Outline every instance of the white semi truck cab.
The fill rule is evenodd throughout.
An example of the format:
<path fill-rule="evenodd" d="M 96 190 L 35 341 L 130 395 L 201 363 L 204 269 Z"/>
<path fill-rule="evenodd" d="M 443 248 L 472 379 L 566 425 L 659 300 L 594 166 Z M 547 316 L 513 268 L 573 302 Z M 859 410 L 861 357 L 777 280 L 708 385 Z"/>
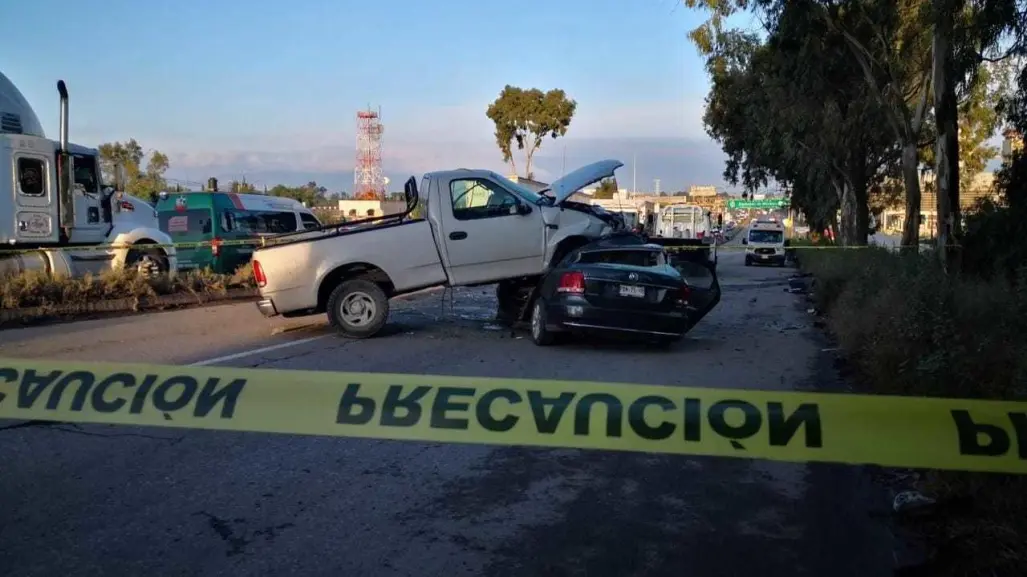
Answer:
<path fill-rule="evenodd" d="M 178 269 L 174 247 L 149 245 L 171 245 L 170 237 L 159 230 L 155 212 L 127 209 L 129 205 L 141 207 L 146 202 L 132 197 L 115 198 L 115 190 L 103 184 L 98 150 L 68 142 L 69 118 L 68 91 L 63 80 L 57 83 L 60 100 L 60 133 L 58 141 L 48 140 L 34 111 L 14 84 L 0 72 L 0 275 L 39 270 L 55 275 L 74 276 L 134 266 L 143 274 L 173 273 Z"/>

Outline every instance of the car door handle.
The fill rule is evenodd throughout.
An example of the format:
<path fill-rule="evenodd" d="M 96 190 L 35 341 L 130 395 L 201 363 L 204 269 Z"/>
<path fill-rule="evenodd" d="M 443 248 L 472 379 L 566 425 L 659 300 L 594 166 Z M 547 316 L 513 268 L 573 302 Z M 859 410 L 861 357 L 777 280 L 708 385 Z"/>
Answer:
<path fill-rule="evenodd" d="M 449 234 L 449 238 L 452 240 L 459 240 L 466 239 L 468 235 L 465 231 L 456 231 Z"/>

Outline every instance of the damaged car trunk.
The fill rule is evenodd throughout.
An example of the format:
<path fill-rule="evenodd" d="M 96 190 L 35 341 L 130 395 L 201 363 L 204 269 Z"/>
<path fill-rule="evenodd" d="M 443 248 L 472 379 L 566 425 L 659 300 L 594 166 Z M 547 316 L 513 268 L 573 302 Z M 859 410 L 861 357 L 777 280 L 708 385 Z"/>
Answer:
<path fill-rule="evenodd" d="M 665 343 L 676 341 L 686 334 L 720 302 L 721 292 L 714 265 L 700 252 L 671 253 L 635 234 L 618 233 L 584 245 L 570 252 L 546 274 L 532 291 L 520 299 L 515 308 L 528 311 L 533 340 L 540 345 L 550 344 L 565 333 L 618 335 Z"/>

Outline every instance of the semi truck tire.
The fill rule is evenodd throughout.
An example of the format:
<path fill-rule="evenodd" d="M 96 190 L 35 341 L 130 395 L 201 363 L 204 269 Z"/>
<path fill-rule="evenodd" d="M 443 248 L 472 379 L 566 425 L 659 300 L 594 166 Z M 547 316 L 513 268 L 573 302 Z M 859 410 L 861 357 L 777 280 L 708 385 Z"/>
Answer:
<path fill-rule="evenodd" d="M 169 265 L 166 253 L 162 250 L 158 249 L 131 249 L 125 261 L 125 270 L 134 270 L 139 274 L 145 278 L 152 278 L 169 272 Z"/>

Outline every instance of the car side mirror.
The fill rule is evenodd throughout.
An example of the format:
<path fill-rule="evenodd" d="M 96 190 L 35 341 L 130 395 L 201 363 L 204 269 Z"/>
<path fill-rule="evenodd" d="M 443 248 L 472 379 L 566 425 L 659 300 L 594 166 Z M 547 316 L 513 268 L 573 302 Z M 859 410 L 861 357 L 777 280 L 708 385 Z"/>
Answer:
<path fill-rule="evenodd" d="M 532 208 L 528 205 L 524 203 L 517 203 L 511 212 L 511 214 L 515 214 L 524 216 L 532 213 Z"/>
<path fill-rule="evenodd" d="M 747 245 L 748 243 L 747 239 L 743 237 L 742 242 L 743 245 Z"/>

